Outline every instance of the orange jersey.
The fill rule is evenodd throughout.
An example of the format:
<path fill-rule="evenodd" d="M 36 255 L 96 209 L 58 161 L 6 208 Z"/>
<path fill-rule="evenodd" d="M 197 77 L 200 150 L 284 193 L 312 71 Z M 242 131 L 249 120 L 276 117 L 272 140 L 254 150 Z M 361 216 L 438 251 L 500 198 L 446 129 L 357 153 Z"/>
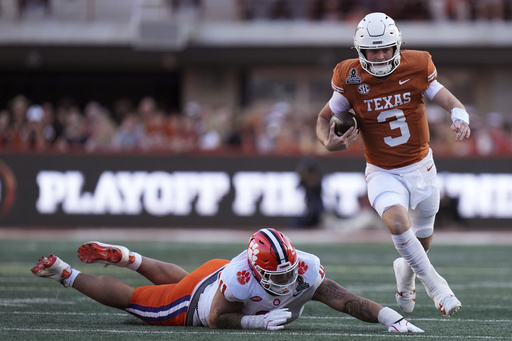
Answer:
<path fill-rule="evenodd" d="M 350 59 L 339 63 L 335 68 L 333 73 L 332 84 L 333 89 L 341 94 L 348 100 L 357 116 L 361 135 L 365 146 L 364 154 L 368 163 L 387 169 L 400 168 L 422 160 L 427 154 L 429 150 L 429 131 L 423 99 L 423 93 L 437 77 L 437 72 L 429 52 L 406 50 L 401 52 L 401 63 L 387 78 L 377 78 L 363 70 L 358 59 Z"/>

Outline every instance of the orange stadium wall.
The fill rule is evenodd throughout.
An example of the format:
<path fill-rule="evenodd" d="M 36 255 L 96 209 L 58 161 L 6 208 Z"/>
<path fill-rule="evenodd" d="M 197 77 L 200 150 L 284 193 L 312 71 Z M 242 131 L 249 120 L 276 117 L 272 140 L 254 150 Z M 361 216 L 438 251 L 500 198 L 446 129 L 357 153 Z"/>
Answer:
<path fill-rule="evenodd" d="M 293 217 L 301 215 L 305 208 L 304 192 L 298 186 L 299 178 L 296 170 L 302 159 L 298 157 L 258 157 L 221 155 L 195 156 L 143 155 L 35 154 L 0 154 L 0 227 L 215 227 L 288 226 Z M 470 228 L 512 228 L 512 158 L 447 159 L 436 158 L 443 202 L 447 199 L 461 219 L 457 224 Z M 327 156 L 315 158 L 322 174 L 322 198 L 326 210 L 342 218 L 354 217 L 360 212 L 366 198 L 364 175 L 364 160 L 359 158 Z"/>

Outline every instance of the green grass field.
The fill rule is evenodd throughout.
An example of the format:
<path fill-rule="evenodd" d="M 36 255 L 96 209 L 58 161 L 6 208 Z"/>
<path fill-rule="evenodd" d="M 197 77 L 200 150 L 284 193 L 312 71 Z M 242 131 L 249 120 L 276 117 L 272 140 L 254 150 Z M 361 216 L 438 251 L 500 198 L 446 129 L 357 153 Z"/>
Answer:
<path fill-rule="evenodd" d="M 428 254 L 439 273 L 446 278 L 463 304 L 462 308 L 453 318 L 442 318 L 418 281 L 418 297 L 415 312 L 405 317 L 427 332 L 423 334 L 389 334 L 382 325 L 365 323 L 315 302 L 308 303 L 301 318 L 280 331 L 211 330 L 197 327 L 158 327 L 145 325 L 127 313 L 100 305 L 70 288 L 66 289 L 49 280 L 34 277 L 29 270 L 42 255 L 53 253 L 82 271 L 93 274 L 108 274 L 134 285 L 146 285 L 148 281 L 130 270 L 113 267 L 104 268 L 96 264 L 88 265 L 80 263 L 76 256 L 76 250 L 82 241 L 72 240 L 53 241 L 28 239 L 22 240 L 0 240 L 0 340 L 170 340 L 251 340 L 269 337 L 273 340 L 388 340 L 392 339 L 425 340 L 512 340 L 512 245 L 434 245 Z M 396 310 L 394 277 L 391 265 L 397 254 L 390 242 L 379 244 L 313 244 L 295 243 L 296 248 L 320 255 L 328 276 L 352 291 Z M 213 245 L 203 244 L 130 241 L 121 242 L 133 250 L 151 257 L 176 263 L 190 271 L 210 258 L 231 258 L 245 247 L 245 243 L 229 243 Z"/>

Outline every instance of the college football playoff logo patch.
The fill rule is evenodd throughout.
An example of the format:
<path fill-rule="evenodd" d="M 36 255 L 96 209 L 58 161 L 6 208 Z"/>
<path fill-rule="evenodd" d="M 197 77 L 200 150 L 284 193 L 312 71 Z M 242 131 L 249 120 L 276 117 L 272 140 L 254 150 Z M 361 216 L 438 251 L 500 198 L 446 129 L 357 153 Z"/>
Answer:
<path fill-rule="evenodd" d="M 349 71 L 349 76 L 350 77 L 346 78 L 346 84 L 359 84 L 361 83 L 361 79 L 358 75 L 358 73 L 357 69 L 353 68 Z"/>

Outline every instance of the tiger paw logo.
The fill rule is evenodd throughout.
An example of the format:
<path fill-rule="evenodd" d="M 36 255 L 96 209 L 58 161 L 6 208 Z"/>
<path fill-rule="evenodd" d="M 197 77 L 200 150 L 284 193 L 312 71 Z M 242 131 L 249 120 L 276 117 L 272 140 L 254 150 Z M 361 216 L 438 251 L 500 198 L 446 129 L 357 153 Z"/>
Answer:
<path fill-rule="evenodd" d="M 300 261 L 298 267 L 299 267 L 298 269 L 299 275 L 304 275 L 307 270 L 308 270 L 308 266 L 306 265 L 304 261 Z"/>
<path fill-rule="evenodd" d="M 240 284 L 244 285 L 249 282 L 250 278 L 250 274 L 248 271 L 244 270 L 242 271 L 237 272 L 237 279 Z"/>
<path fill-rule="evenodd" d="M 251 262 L 253 262 L 257 261 L 258 257 L 257 256 L 259 253 L 258 245 L 256 242 L 252 241 L 249 246 L 248 249 L 248 257 Z"/>

